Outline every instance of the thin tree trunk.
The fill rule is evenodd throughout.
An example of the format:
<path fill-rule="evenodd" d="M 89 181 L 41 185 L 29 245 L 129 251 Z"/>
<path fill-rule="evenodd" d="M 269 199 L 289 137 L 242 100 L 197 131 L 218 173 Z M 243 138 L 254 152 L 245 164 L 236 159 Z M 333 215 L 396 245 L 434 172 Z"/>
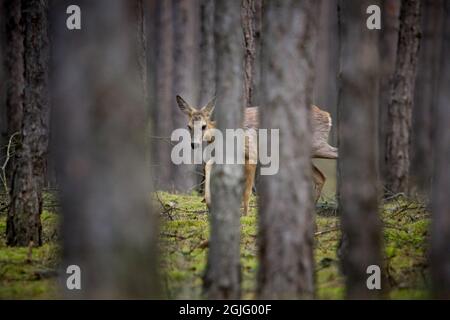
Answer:
<path fill-rule="evenodd" d="M 442 23 L 443 0 L 426 0 L 423 5 L 422 27 L 423 31 L 417 69 L 416 88 L 414 95 L 414 102 L 412 118 L 412 133 L 411 140 L 412 142 L 410 155 L 411 159 L 411 176 L 412 180 L 411 187 L 413 193 L 417 193 L 426 197 L 430 195 L 431 185 L 432 168 L 433 162 L 430 160 L 432 156 L 432 143 L 431 139 L 433 124 L 433 110 L 437 103 L 438 91 L 438 78 L 440 55 L 440 42 Z"/>
<path fill-rule="evenodd" d="M 77 265 L 81 268 L 82 290 L 64 291 L 67 298 L 151 298 L 157 293 L 156 254 L 157 220 L 151 209 L 151 191 L 149 170 L 146 161 L 146 144 L 145 134 L 148 118 L 148 108 L 145 102 L 145 47 L 143 43 L 143 17 L 141 1 L 109 0 L 89 1 L 85 0 L 78 3 L 83 10 L 82 29 L 87 31 L 72 32 L 65 27 L 65 16 L 61 14 L 70 3 L 61 1 L 53 5 L 54 73 L 53 84 L 56 108 L 58 164 L 61 182 L 63 257 L 63 276 L 68 265 Z"/>
<path fill-rule="evenodd" d="M 255 94 L 259 87 L 257 78 L 259 74 L 258 70 L 260 66 L 259 59 L 260 36 L 261 26 L 260 27 L 261 20 L 260 16 L 261 14 L 262 0 L 243 0 L 241 12 L 244 37 L 245 52 L 244 57 L 244 103 L 245 107 L 251 107 L 257 105 L 255 101 Z"/>
<path fill-rule="evenodd" d="M 328 111 L 333 119 L 337 118 L 337 91 L 338 57 L 339 56 L 338 47 L 337 10 L 337 0 L 327 0 L 321 2 L 318 37 L 316 54 L 315 81 L 313 103 L 322 109 Z M 337 144 L 336 126 L 333 125 L 330 134 L 330 141 L 333 145 Z"/>
<path fill-rule="evenodd" d="M 201 2 L 200 6 L 201 24 L 200 53 L 200 62 L 201 60 L 200 69 L 201 74 L 200 77 L 200 101 L 201 105 L 204 105 L 210 101 L 216 93 L 215 86 L 215 62 L 214 39 L 214 13 L 215 1 L 211 0 L 200 0 Z"/>
<path fill-rule="evenodd" d="M 14 143 L 18 141 L 17 137 L 20 133 L 22 126 L 25 81 L 24 76 L 24 27 L 22 15 L 22 0 L 4 0 L 3 6 L 6 24 L 5 29 L 6 36 L 5 37 L 5 63 L 6 95 L 6 124 L 7 126 L 5 140 L 7 144 L 12 135 L 16 134 L 15 138 L 12 142 Z M 6 176 L 7 183 L 7 187 L 10 188 L 14 165 L 14 158 L 10 158 Z"/>
<path fill-rule="evenodd" d="M 366 284 L 368 276 L 366 272 L 368 266 L 376 265 L 382 268 L 381 249 L 381 226 L 378 213 L 377 196 L 377 189 L 376 136 L 375 125 L 378 100 L 379 63 L 378 50 L 378 33 L 361 26 L 361 22 L 368 18 L 365 13 L 367 6 L 377 3 L 372 0 L 359 1 L 357 5 L 344 0 L 339 1 L 339 33 L 341 46 L 340 53 L 340 86 L 338 116 L 339 148 L 338 171 L 339 211 L 341 218 L 342 231 L 344 236 L 340 250 L 343 270 L 346 275 L 346 296 L 351 299 L 358 298 L 371 298 L 379 296 L 380 290 L 369 290 Z"/>
<path fill-rule="evenodd" d="M 314 63 L 317 27 L 316 18 L 319 12 L 319 1 L 308 1 L 304 2 L 280 0 L 266 3 L 263 16 L 262 71 L 262 89 L 264 109 L 261 110 L 262 128 L 280 129 L 279 164 L 279 172 L 272 176 L 261 176 L 261 183 L 259 199 L 259 254 L 258 297 L 275 299 L 282 298 L 312 298 L 314 293 L 313 231 L 314 227 L 311 176 L 311 135 L 309 122 L 314 80 Z"/>
<path fill-rule="evenodd" d="M 386 187 L 387 191 L 393 193 L 408 192 L 409 183 L 410 161 L 409 157 L 411 126 L 412 107 L 414 96 L 414 88 L 420 38 L 420 0 L 403 0 L 401 5 L 400 20 L 400 24 L 395 72 L 392 83 L 391 97 L 388 107 L 388 114 L 386 150 Z"/>
<path fill-rule="evenodd" d="M 49 102 L 48 97 L 48 46 L 47 23 L 47 1 L 36 0 L 23 2 L 22 11 L 22 16 L 24 27 L 24 76 L 23 117 L 21 127 L 19 145 L 16 150 L 14 169 L 12 180 L 11 201 L 7 219 L 7 244 L 14 246 L 28 246 L 31 242 L 35 245 L 42 245 L 40 215 L 42 211 L 42 190 L 44 186 L 48 145 Z M 20 106 L 20 99 L 14 102 Z"/>
<path fill-rule="evenodd" d="M 201 106 L 205 105 L 216 95 L 215 82 L 215 62 L 214 39 L 214 13 L 215 1 L 211 0 L 200 0 L 200 81 L 200 93 L 199 102 Z M 204 183 L 205 179 L 204 172 L 204 165 L 197 165 L 195 169 L 197 173 L 197 182 L 199 186 L 198 190 L 200 193 L 204 192 Z"/>
<path fill-rule="evenodd" d="M 211 299 L 240 299 L 241 270 L 240 265 L 240 204 L 242 196 L 243 182 L 243 166 L 236 164 L 217 164 L 212 168 L 211 183 L 212 201 L 210 219 L 210 244 L 207 263 L 207 268 L 204 280 L 204 286 L 207 297 Z M 243 44 L 240 13 L 240 5 L 239 1 L 218 0 L 215 4 L 215 27 L 214 35 L 216 58 L 216 87 L 218 93 L 216 107 L 216 116 L 218 128 L 225 133 L 225 129 L 240 128 L 243 111 Z M 225 153 L 225 157 L 230 156 L 229 152 Z"/>
<path fill-rule="evenodd" d="M 194 106 L 198 105 L 199 93 L 199 61 L 200 54 L 199 49 L 200 21 L 200 9 L 198 0 L 174 0 L 173 12 L 174 30 L 174 46 L 175 50 L 174 54 L 174 93 L 171 99 L 173 111 L 174 109 L 175 96 L 180 95 Z M 198 175 L 195 170 L 195 165 L 183 165 L 175 166 L 172 172 L 175 189 L 186 192 L 191 191 L 196 188 Z M 186 123 L 186 119 L 184 114 L 176 110 L 173 115 L 173 129 L 178 128 L 185 128 Z"/>
<path fill-rule="evenodd" d="M 380 60 L 380 84 L 379 88 L 380 92 L 378 116 L 378 124 L 377 128 L 378 134 L 378 165 L 379 169 L 380 185 L 384 186 L 386 183 L 386 147 L 388 115 L 388 106 L 390 98 L 392 85 L 392 80 L 395 69 L 396 56 L 398 39 L 399 19 L 401 0 L 381 0 L 382 16 L 382 27 L 379 32 L 379 46 L 380 56 L 384 58 Z"/>
<path fill-rule="evenodd" d="M 154 136 L 152 137 L 153 145 L 152 149 L 155 156 L 153 164 L 157 182 L 158 188 L 168 190 L 173 186 L 172 173 L 175 167 L 171 160 L 171 147 L 170 138 L 173 127 L 173 114 L 177 111 L 173 107 L 174 92 L 173 88 L 174 62 L 174 37 L 172 8 L 173 4 L 172 0 L 157 1 L 157 6 L 156 51 L 156 63 L 155 67 L 156 77 L 156 94 L 154 107 L 152 112 L 155 125 L 153 129 Z"/>
<path fill-rule="evenodd" d="M 440 65 L 439 90 L 437 102 L 434 114 L 434 131 L 433 136 L 434 158 L 432 201 L 432 208 L 433 214 L 431 240 L 431 270 L 434 295 L 438 298 L 450 299 L 450 293 L 450 200 L 448 194 L 450 187 L 450 132 L 448 124 L 448 119 L 450 119 L 450 92 L 448 86 L 450 82 L 450 2 L 445 1 L 444 8 L 444 26 L 442 38 L 442 49 L 440 59 Z"/>

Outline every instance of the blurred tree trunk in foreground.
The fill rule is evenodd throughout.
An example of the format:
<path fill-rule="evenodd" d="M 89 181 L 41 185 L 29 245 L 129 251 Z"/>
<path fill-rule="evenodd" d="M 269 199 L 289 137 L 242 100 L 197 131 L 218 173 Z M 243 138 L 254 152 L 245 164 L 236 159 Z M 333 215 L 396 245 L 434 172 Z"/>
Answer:
<path fill-rule="evenodd" d="M 434 154 L 433 161 L 434 165 L 433 174 L 432 205 L 433 218 L 432 223 L 431 248 L 431 269 L 434 293 L 437 298 L 450 299 L 450 199 L 448 193 L 450 189 L 450 131 L 449 127 L 450 111 L 450 92 L 448 86 L 450 82 L 450 2 L 445 0 L 444 17 L 444 26 L 442 40 L 442 49 L 440 59 L 440 75 L 438 84 L 439 90 L 433 121 L 434 125 L 433 140 Z"/>
<path fill-rule="evenodd" d="M 343 237 L 339 254 L 342 259 L 342 267 L 346 277 L 346 294 L 349 299 L 362 298 L 372 298 L 379 295 L 380 290 L 368 290 L 365 279 L 369 276 L 366 272 L 367 267 L 371 265 L 381 266 L 381 226 L 378 213 L 377 199 L 376 148 L 376 136 L 375 125 L 378 100 L 378 76 L 379 68 L 378 43 L 378 34 L 376 30 L 371 30 L 361 26 L 361 21 L 367 20 L 366 9 L 369 5 L 376 3 L 372 0 L 361 1 L 357 4 L 343 0 L 339 1 L 339 33 L 341 46 L 340 53 L 340 83 L 338 117 L 339 143 L 338 175 L 339 207 Z"/>
<path fill-rule="evenodd" d="M 210 242 L 206 273 L 204 279 L 204 286 L 207 297 L 211 299 L 240 299 L 241 270 L 240 263 L 240 206 L 242 195 L 243 173 L 243 165 L 233 164 L 215 164 L 212 169 L 211 182 L 212 203 L 210 213 Z M 214 35 L 216 58 L 216 86 L 218 94 L 217 99 L 216 116 L 218 128 L 224 133 L 226 129 L 240 128 L 243 112 L 243 45 L 240 10 L 241 6 L 239 1 L 218 0 L 215 4 L 215 24 Z M 231 156 L 228 151 L 224 156 L 224 160 Z"/>
<path fill-rule="evenodd" d="M 15 246 L 42 245 L 40 217 L 43 203 L 42 192 L 45 180 L 48 145 L 49 104 L 48 97 L 48 44 L 47 1 L 35 0 L 22 2 L 22 21 L 24 30 L 23 41 L 23 88 L 21 83 L 22 77 L 17 74 L 13 81 L 20 81 L 14 85 L 16 92 L 12 93 L 10 103 L 17 107 L 17 110 L 11 106 L 10 113 L 16 112 L 20 113 L 21 95 L 23 94 L 22 114 L 21 124 L 15 123 L 11 130 L 17 130 L 20 125 L 20 137 L 15 153 L 11 190 L 11 203 L 8 211 L 7 222 L 7 244 Z M 21 69 L 20 62 L 15 61 L 18 65 L 12 68 L 18 73 Z M 22 46 L 17 43 L 17 49 L 22 50 Z M 11 119 L 19 120 L 10 114 Z"/>
<path fill-rule="evenodd" d="M 271 176 L 260 176 L 261 182 L 259 201 L 259 253 L 258 296 L 263 299 L 300 298 L 312 298 L 314 294 L 313 230 L 314 230 L 311 176 L 311 137 L 309 119 L 313 91 L 314 63 L 317 27 L 316 18 L 319 12 L 319 2 L 313 1 L 300 2 L 295 0 L 287 1 L 268 1 L 264 8 L 263 20 L 262 67 L 262 91 L 264 107 L 261 111 L 261 128 L 280 129 L 280 164 L 278 173 Z"/>
<path fill-rule="evenodd" d="M 241 14 L 244 37 L 244 44 L 245 48 L 244 59 L 244 106 L 249 107 L 258 105 L 259 103 L 257 96 L 259 90 L 260 46 L 262 4 L 262 0 L 243 0 L 242 3 Z"/>
<path fill-rule="evenodd" d="M 151 210 L 150 174 L 146 163 L 145 132 L 148 116 L 143 89 L 144 48 L 142 32 L 142 0 L 86 1 L 77 2 L 83 10 L 81 30 L 71 31 L 66 28 L 65 11 L 70 1 L 56 1 L 52 7 L 54 50 L 54 73 L 53 82 L 56 116 L 58 161 L 61 184 L 63 255 L 63 268 L 73 264 L 81 267 L 82 281 L 82 290 L 64 291 L 68 298 L 152 298 L 157 290 L 156 259 L 156 219 Z"/>
<path fill-rule="evenodd" d="M 411 126 L 412 106 L 414 98 L 414 88 L 420 38 L 420 0 L 403 0 L 401 5 L 400 18 L 400 26 L 398 38 L 397 54 L 395 70 L 392 82 L 392 86 L 391 95 L 388 107 L 386 153 L 386 191 L 395 194 L 402 192 L 408 192 L 409 183 L 410 161 L 409 157 Z"/>
<path fill-rule="evenodd" d="M 391 85 L 395 67 L 397 47 L 399 23 L 399 16 L 401 0 L 381 0 L 382 20 L 382 28 L 378 31 L 379 37 L 379 43 L 380 61 L 380 82 L 379 89 L 380 93 L 379 97 L 378 124 L 377 128 L 378 134 L 378 158 L 379 182 L 381 186 L 385 186 L 386 170 L 386 166 L 385 162 L 387 131 L 388 106 L 391 94 Z"/>
<path fill-rule="evenodd" d="M 410 175 L 412 180 L 410 186 L 412 193 L 428 196 L 430 195 L 432 168 L 432 143 L 431 139 L 433 124 L 433 110 L 437 103 L 438 91 L 438 78 L 440 55 L 440 41 L 442 25 L 443 0 L 427 0 L 423 3 L 422 32 L 416 80 L 414 96 L 414 103 L 412 117 L 412 130 L 411 141 L 412 141 L 410 153 L 411 160 Z"/>
<path fill-rule="evenodd" d="M 200 74 L 199 69 L 200 48 L 199 44 L 200 28 L 200 11 L 199 0 L 174 0 L 173 10 L 174 32 L 174 73 L 173 77 L 174 83 L 174 93 L 170 98 L 170 107 L 173 113 L 173 119 L 172 130 L 179 128 L 186 128 L 186 116 L 177 109 L 176 104 L 175 96 L 180 95 L 193 106 L 197 106 L 199 101 L 199 78 Z M 189 192 L 196 188 L 199 183 L 197 181 L 202 172 L 197 173 L 194 165 L 182 164 L 173 167 L 172 178 L 176 189 L 183 192 Z"/>

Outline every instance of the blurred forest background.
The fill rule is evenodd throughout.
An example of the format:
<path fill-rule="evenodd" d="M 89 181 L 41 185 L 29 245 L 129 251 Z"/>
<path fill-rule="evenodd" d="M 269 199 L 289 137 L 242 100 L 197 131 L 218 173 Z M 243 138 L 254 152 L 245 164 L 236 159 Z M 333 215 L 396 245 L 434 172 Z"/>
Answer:
<path fill-rule="evenodd" d="M 0 191 L 0 298 L 208 298 L 212 299 L 267 298 L 450 298 L 450 129 L 450 0 L 325 0 L 321 1 L 271 0 L 100 0 L 96 1 L 0 0 Z M 173 165 L 170 156 L 173 143 L 169 138 L 175 128 L 185 128 L 188 121 L 175 102 L 179 94 L 192 106 L 201 107 L 217 95 L 215 118 L 221 128 L 239 128 L 245 107 L 259 106 L 263 128 L 280 128 L 280 172 L 274 176 L 258 176 L 249 216 L 240 216 L 241 174 L 237 167 L 218 166 L 212 177 L 213 205 L 209 212 L 202 200 L 203 166 Z M 329 112 L 333 120 L 329 143 L 339 148 L 339 160 L 312 159 L 328 178 L 321 197 L 314 207 L 311 184 L 312 136 L 307 114 L 312 103 Z M 73 263 L 82 269 L 82 290 L 65 290 L 66 268 Z M 380 266 L 382 290 L 369 290 L 366 283 L 369 265 Z M 365 24 L 374 12 L 366 9 L 373 4 L 381 8 L 381 28 L 371 30 Z M 69 23 L 79 7 L 81 29 L 68 29 Z"/>

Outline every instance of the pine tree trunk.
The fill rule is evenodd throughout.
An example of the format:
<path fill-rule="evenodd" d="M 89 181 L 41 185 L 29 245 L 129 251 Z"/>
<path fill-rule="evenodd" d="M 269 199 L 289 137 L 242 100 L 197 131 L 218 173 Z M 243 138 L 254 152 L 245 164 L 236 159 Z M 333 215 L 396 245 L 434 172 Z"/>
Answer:
<path fill-rule="evenodd" d="M 154 156 L 153 163 L 155 177 L 157 181 L 158 189 L 168 190 L 172 189 L 173 185 L 172 174 L 174 170 L 174 165 L 171 160 L 171 150 L 170 137 L 173 129 L 173 114 L 178 111 L 174 109 L 174 91 L 173 87 L 174 71 L 174 37 L 172 8 L 173 4 L 172 0 L 157 1 L 156 51 L 155 67 L 156 79 L 155 102 L 152 114 L 154 119 L 153 137 L 152 138 L 153 143 L 152 148 Z"/>
<path fill-rule="evenodd" d="M 236 164 L 215 164 L 212 170 L 211 181 L 212 203 L 210 213 L 210 244 L 207 263 L 207 268 L 204 280 L 204 286 L 207 297 L 211 299 L 240 299 L 241 272 L 240 263 L 240 205 L 242 196 L 243 172 L 243 166 Z M 243 113 L 243 44 L 240 13 L 240 1 L 217 0 L 215 4 L 215 27 L 214 35 L 216 58 L 216 85 L 218 96 L 215 110 L 218 128 L 225 134 L 225 129 L 234 129 L 240 127 Z M 225 153 L 225 157 L 230 155 Z"/>
<path fill-rule="evenodd" d="M 262 4 L 262 0 L 243 0 L 241 12 L 244 37 L 245 52 L 244 57 L 244 97 L 245 101 L 244 103 L 245 107 L 251 107 L 258 104 L 255 100 L 255 95 L 259 88 L 258 83 L 258 78 L 259 74 L 258 70 L 260 66 L 259 59 L 260 49 L 261 10 Z"/>
<path fill-rule="evenodd" d="M 418 194 L 426 197 L 430 195 L 432 170 L 432 143 L 431 138 L 433 126 L 433 110 L 437 103 L 438 91 L 438 78 L 440 55 L 440 40 L 442 29 L 443 0 L 426 0 L 423 5 L 422 29 L 423 29 L 417 69 L 416 88 L 414 95 L 414 102 L 412 118 L 412 133 L 411 140 L 412 142 L 410 155 L 411 159 L 411 191 Z"/>
<path fill-rule="evenodd" d="M 180 95 L 194 106 L 198 105 L 199 93 L 199 59 L 200 55 L 199 51 L 200 19 L 200 9 L 198 0 L 174 0 L 173 12 L 175 41 L 174 42 L 175 53 L 174 58 L 175 62 L 174 73 L 174 93 L 171 102 L 175 102 L 175 95 Z M 189 192 L 196 188 L 197 182 L 197 176 L 194 165 L 190 165 L 183 164 L 174 167 L 173 174 L 174 185 L 178 191 Z M 186 127 L 186 116 L 177 110 L 173 113 L 173 129 Z"/>
<path fill-rule="evenodd" d="M 214 13 L 215 1 L 209 0 L 200 0 L 200 81 L 200 89 L 199 104 L 202 106 L 206 105 L 216 94 L 215 85 L 215 62 L 214 39 Z M 197 174 L 198 193 L 204 193 L 204 188 L 205 177 L 204 174 L 204 165 L 197 165 L 195 169 Z"/>
<path fill-rule="evenodd" d="M 7 221 L 7 244 L 14 246 L 29 246 L 31 241 L 34 245 L 42 245 L 40 215 L 42 211 L 42 193 L 45 180 L 48 143 L 49 104 L 48 97 L 48 45 L 47 22 L 47 1 L 32 0 L 23 2 L 22 11 L 22 16 L 24 28 L 24 80 L 23 113 L 20 135 L 20 141 L 16 151 L 11 193 L 11 201 Z"/>
<path fill-rule="evenodd" d="M 439 67 L 440 73 L 438 85 L 439 90 L 437 102 L 434 114 L 434 131 L 433 136 L 434 158 L 432 201 L 432 209 L 433 215 L 431 231 L 431 267 L 432 281 L 434 294 L 437 298 L 446 299 L 450 299 L 450 201 L 448 193 L 450 189 L 450 132 L 448 124 L 448 119 L 450 119 L 450 92 L 448 86 L 450 82 L 450 2 L 445 1 L 444 8 L 444 26 L 442 40 L 442 48 Z"/>
<path fill-rule="evenodd" d="M 381 0 L 382 20 L 382 27 L 379 31 L 379 41 L 380 55 L 384 58 L 380 60 L 380 84 L 379 88 L 380 92 L 379 97 L 378 124 L 377 128 L 378 134 L 378 164 L 380 181 L 380 185 L 386 185 L 386 147 L 388 115 L 388 106 L 391 94 L 392 80 L 395 69 L 396 56 L 398 39 L 399 19 L 401 0 Z"/>
<path fill-rule="evenodd" d="M 65 27 L 65 15 L 60 15 L 71 2 L 58 1 L 52 5 L 54 72 L 53 82 L 56 123 L 58 159 L 61 187 L 63 255 L 62 274 L 66 275 L 64 267 L 74 264 L 80 266 L 82 278 L 82 290 L 64 290 L 67 298 L 152 298 L 157 292 L 156 256 L 157 220 L 151 209 L 151 178 L 146 160 L 146 142 L 145 133 L 148 120 L 148 108 L 145 102 L 144 79 L 145 59 L 145 47 L 143 43 L 143 17 L 141 0 L 105 0 L 91 1 L 86 0 L 78 2 L 83 11 L 82 30 L 74 32 Z"/>
<path fill-rule="evenodd" d="M 12 135 L 16 134 L 12 141 L 13 143 L 18 141 L 17 137 L 20 133 L 22 126 L 25 81 L 24 76 L 24 28 L 22 16 L 22 0 L 4 0 L 3 6 L 6 24 L 5 27 L 5 61 L 6 97 L 6 131 L 5 142 L 8 143 Z M 11 186 L 11 182 L 14 166 L 14 159 L 13 157 L 8 160 L 6 179 L 8 190 Z"/>
<path fill-rule="evenodd" d="M 216 92 L 215 87 L 215 62 L 214 39 L 214 13 L 215 1 L 207 0 L 200 0 L 201 29 L 200 48 L 200 62 L 201 60 L 200 69 L 200 102 L 202 106 L 212 99 Z"/>
<path fill-rule="evenodd" d="M 412 107 L 414 96 L 414 88 L 420 38 L 420 0 L 403 0 L 401 5 L 400 18 L 400 26 L 398 40 L 396 64 L 392 84 L 391 96 L 388 108 L 387 138 L 386 145 L 386 186 L 387 192 L 393 193 L 408 192 L 409 183 L 410 161 L 409 156 L 411 127 Z"/>
<path fill-rule="evenodd" d="M 337 0 L 327 0 L 321 2 L 318 36 L 317 43 L 317 54 L 315 58 L 316 65 L 315 70 L 315 81 L 313 103 L 323 109 L 330 113 L 332 119 L 337 119 L 337 81 L 339 49 L 338 39 L 337 16 Z M 337 142 L 336 126 L 333 125 L 330 133 L 330 143 L 336 146 Z"/>
<path fill-rule="evenodd" d="M 280 137 L 279 155 L 280 159 L 279 172 L 271 177 L 261 175 L 259 201 L 259 253 L 258 296 L 263 299 L 300 298 L 312 298 L 314 294 L 313 232 L 314 228 L 311 176 L 311 135 L 309 122 L 314 80 L 314 63 L 317 27 L 316 18 L 319 12 L 319 2 L 313 1 L 280 0 L 268 2 L 264 6 L 263 21 L 262 66 L 262 91 L 261 128 L 279 129 Z"/>
<path fill-rule="evenodd" d="M 368 6 L 377 2 L 372 0 L 359 1 L 357 5 L 344 0 L 339 1 L 339 32 L 341 47 L 340 54 L 340 85 L 338 115 L 339 151 L 338 172 L 339 212 L 341 219 L 341 228 L 344 235 L 339 253 L 342 259 L 342 268 L 346 276 L 346 294 L 349 299 L 362 298 L 373 298 L 379 296 L 380 290 L 369 290 L 366 285 L 368 275 L 366 271 L 368 266 L 376 265 L 382 268 L 381 249 L 381 225 L 378 213 L 377 196 L 377 175 L 376 148 L 377 144 L 375 126 L 378 98 L 379 64 L 378 49 L 378 33 L 360 26 L 367 18 L 365 11 Z"/>

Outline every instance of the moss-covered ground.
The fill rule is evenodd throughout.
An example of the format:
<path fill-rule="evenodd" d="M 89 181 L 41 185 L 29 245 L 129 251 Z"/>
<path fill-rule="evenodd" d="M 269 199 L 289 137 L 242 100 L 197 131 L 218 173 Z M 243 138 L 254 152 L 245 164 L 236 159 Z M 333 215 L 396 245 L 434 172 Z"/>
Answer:
<path fill-rule="evenodd" d="M 202 299 L 202 276 L 204 272 L 208 247 L 207 242 L 209 231 L 208 214 L 201 197 L 196 194 L 185 195 L 157 192 L 154 197 L 161 216 L 160 241 L 162 283 L 166 297 L 170 299 Z M 428 231 L 429 214 L 420 202 L 398 196 L 385 201 L 379 206 L 384 226 L 385 263 L 390 290 L 389 297 L 394 299 L 417 298 L 428 298 L 426 247 Z M 58 298 L 58 293 L 55 272 L 58 265 L 59 250 L 58 233 L 58 206 L 53 196 L 49 192 L 45 198 L 45 209 L 42 215 L 44 245 L 38 248 L 7 248 L 5 239 L 6 223 L 5 212 L 0 213 L 0 299 L 35 299 Z M 324 189 L 324 194 L 316 208 L 315 253 L 317 298 L 326 299 L 341 299 L 344 295 L 343 277 L 339 274 L 336 252 L 339 238 L 339 219 L 336 215 L 335 204 L 333 197 L 335 180 L 329 179 Z M 247 299 L 254 298 L 256 278 L 258 268 L 256 243 L 257 235 L 257 217 L 256 198 L 253 196 L 250 215 L 241 217 L 241 260 L 243 275 L 242 281 L 243 297 Z M 325 173 L 330 177 L 335 169 L 326 167 Z"/>

